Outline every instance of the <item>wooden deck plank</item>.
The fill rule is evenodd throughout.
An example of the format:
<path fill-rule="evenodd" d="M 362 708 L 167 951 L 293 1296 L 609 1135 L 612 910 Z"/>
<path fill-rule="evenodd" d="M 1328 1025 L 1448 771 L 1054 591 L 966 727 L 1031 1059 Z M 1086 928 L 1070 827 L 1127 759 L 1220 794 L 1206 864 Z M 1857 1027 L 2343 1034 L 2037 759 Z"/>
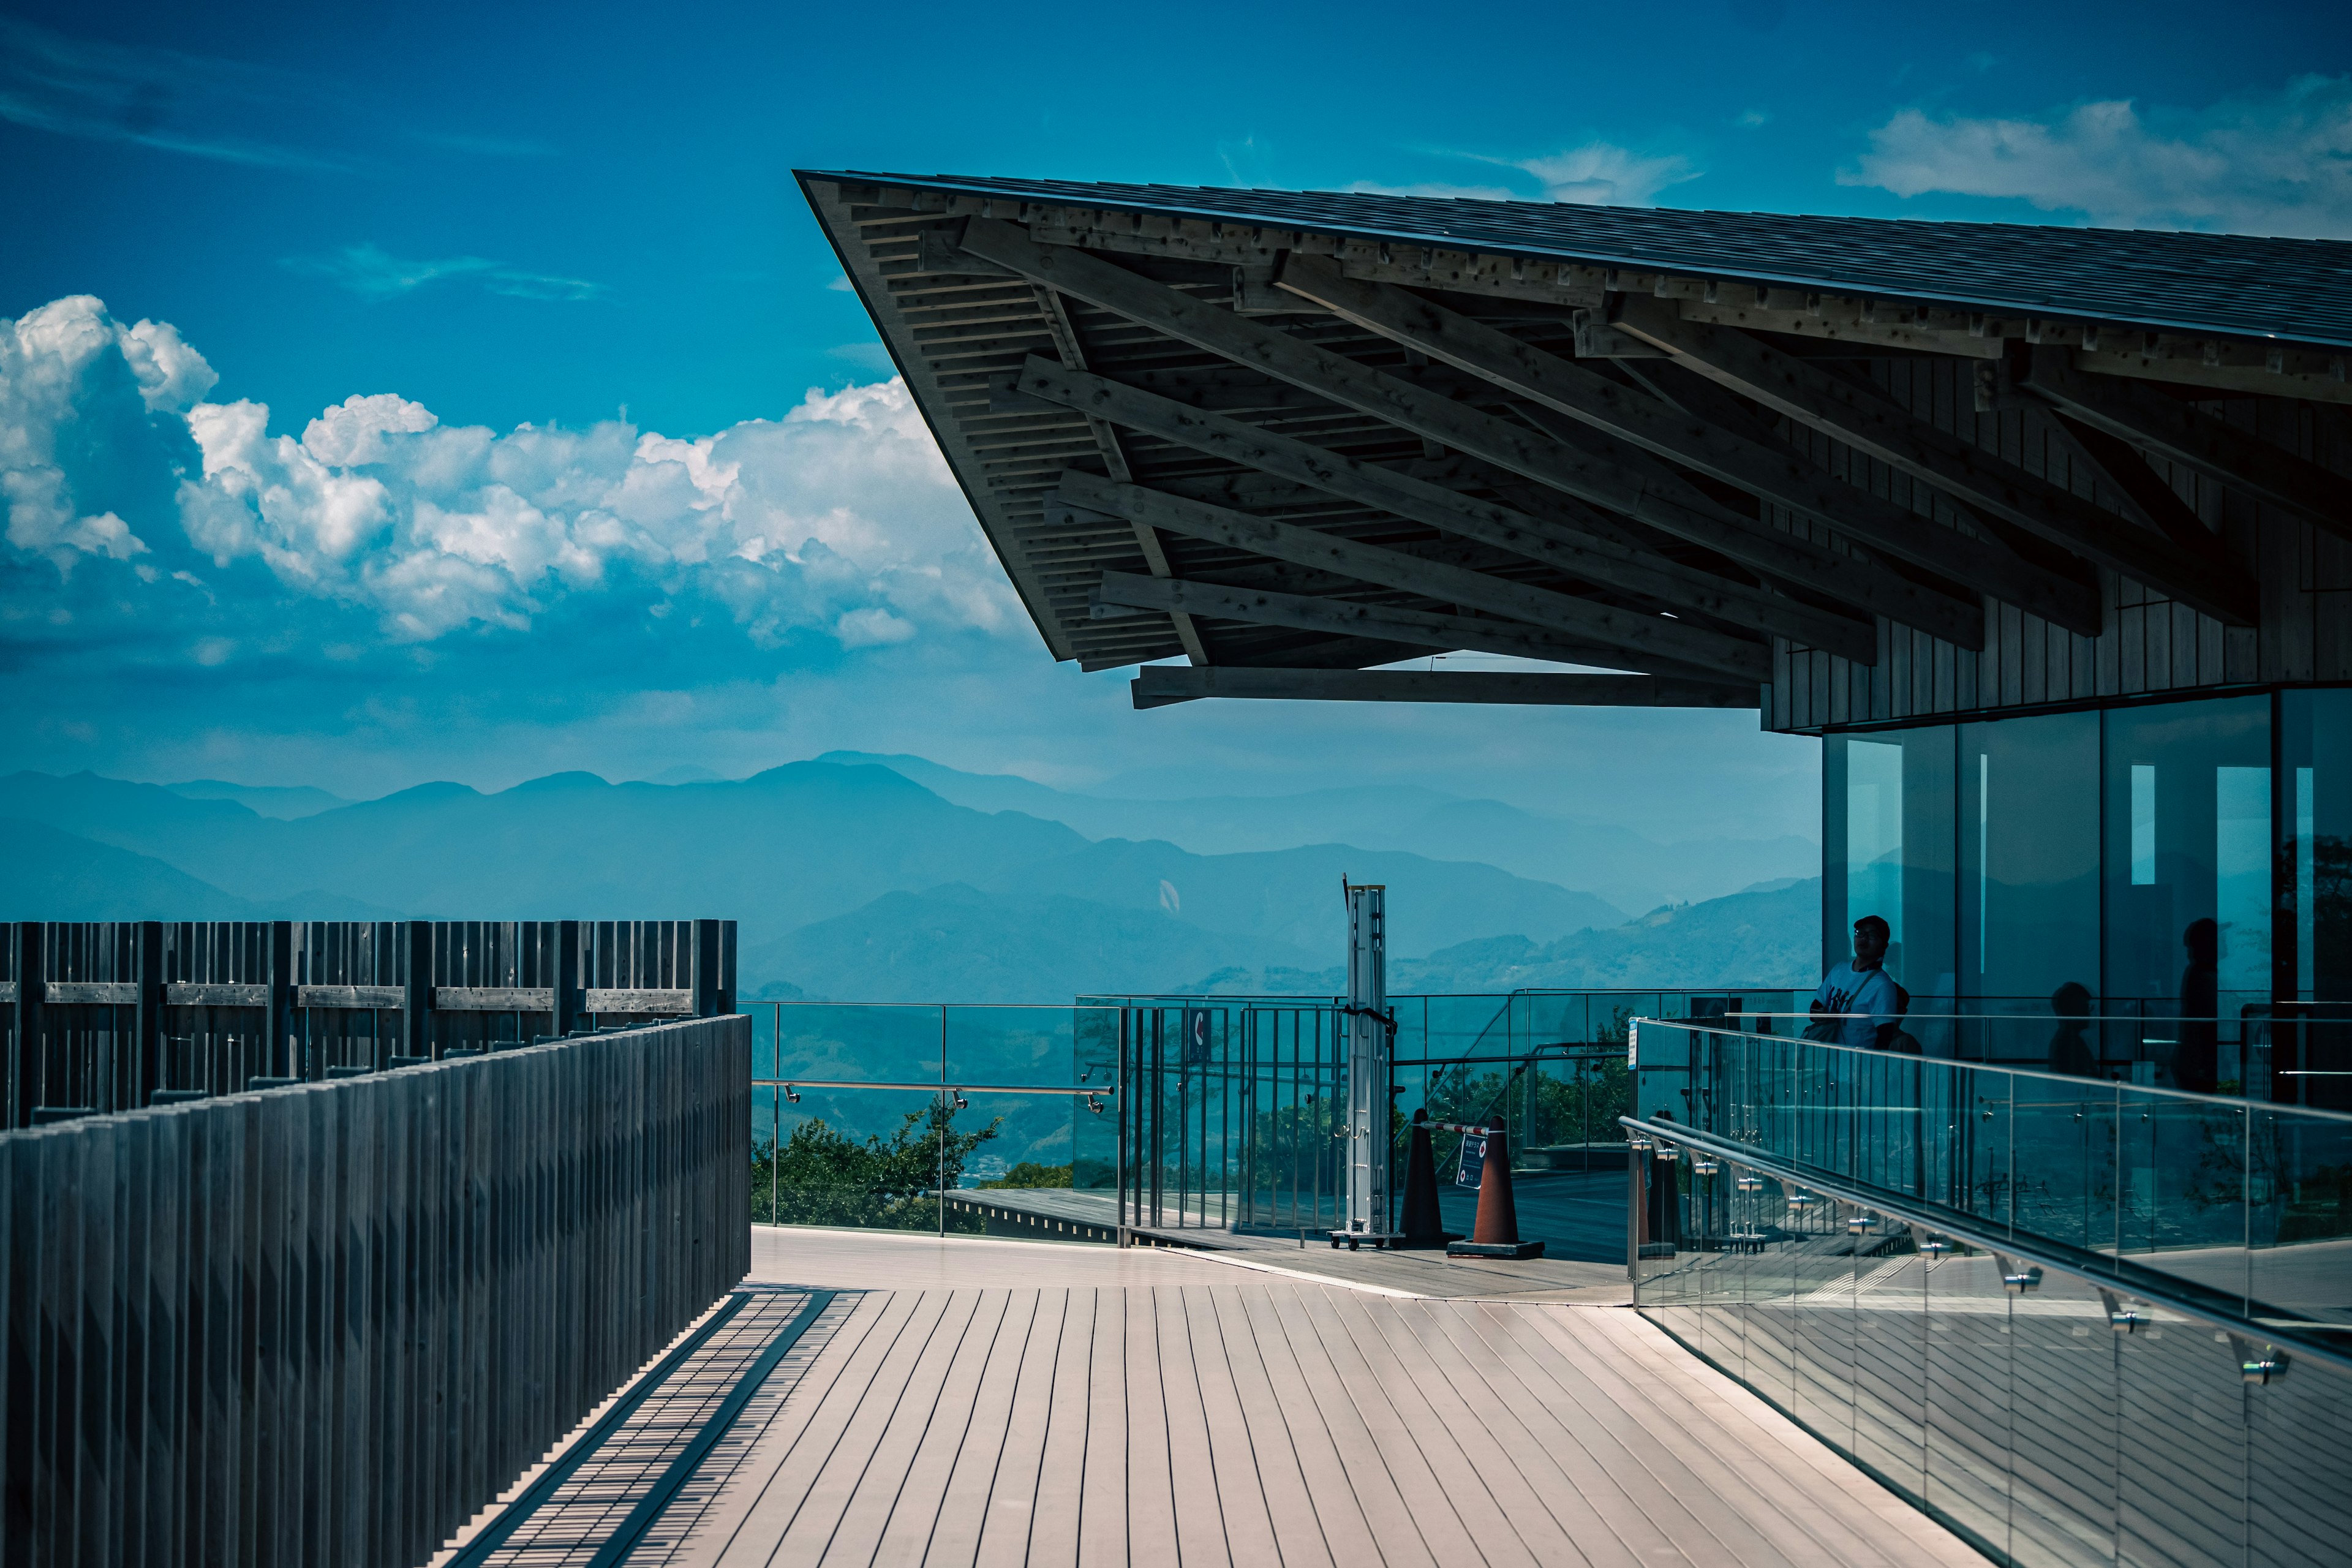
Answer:
<path fill-rule="evenodd" d="M 1597 1415 L 1575 1402 L 1555 1374 L 1558 1352 L 1537 1336 L 1512 1333 L 1511 1309 L 1492 1314 L 1466 1303 L 1456 1311 L 1457 1322 L 1496 1360 L 1497 1388 L 1511 1387 L 1513 1405 L 1531 1429 L 1541 1432 L 1548 1422 L 1553 1436 L 1548 1448 L 1616 1534 L 1645 1564 L 1733 1562 L 1733 1555 L 1696 1519 L 1684 1500 L 1660 1490 L 1619 1436 L 1630 1418 L 1612 1406 Z"/>
<path fill-rule="evenodd" d="M 824 1492 L 811 1499 L 815 1524 L 822 1525 L 835 1495 L 842 1501 L 826 1540 L 806 1561 L 872 1563 L 887 1527 L 914 1475 L 918 1455 L 938 1415 L 953 1424 L 963 1418 L 949 1402 L 971 1397 L 981 1368 L 971 1353 L 976 1338 L 983 1345 L 991 1330 L 982 1310 L 992 1300 L 1002 1317 L 1003 1292 L 955 1291 L 889 1413 L 863 1468 L 845 1492 Z M 921 1535 L 927 1540 L 933 1513 L 921 1521 Z M 804 1547 L 816 1542 L 814 1530 L 801 1538 Z M 779 1552 L 779 1562 L 794 1562 L 793 1553 Z"/>
<path fill-rule="evenodd" d="M 1347 1331 L 1335 1321 L 1327 1292 L 1305 1289 L 1298 1293 L 1297 1309 L 1285 1316 L 1294 1336 L 1311 1335 L 1380 1452 L 1401 1501 L 1423 1525 L 1421 1534 L 1440 1568 L 1482 1568 L 1491 1561 L 1512 1563 L 1531 1562 L 1517 1538 L 1496 1528 L 1500 1517 L 1482 1485 L 1458 1463 L 1458 1448 L 1450 1454 L 1451 1440 L 1441 1434 L 1428 1434 L 1427 1447 L 1406 1414 L 1394 1404 L 1381 1376 Z M 1449 1483 L 1468 1487 L 1458 1494 L 1449 1489 Z"/>
<path fill-rule="evenodd" d="M 1128 1562 L 1175 1568 L 1184 1558 L 1184 1547 L 1205 1548 L 1206 1538 L 1180 1542 L 1169 1410 L 1160 1368 L 1156 1289 L 1124 1291 L 1124 1340 L 1128 1454 L 1127 1529 Z"/>
<path fill-rule="evenodd" d="M 1740 1563 L 1749 1568 L 1812 1568 L 1839 1561 L 1809 1536 L 1789 1543 L 1779 1531 L 1758 1529 L 1759 1517 L 1748 1510 L 1754 1500 L 1743 1495 L 1750 1481 L 1716 1474 L 1678 1432 L 1671 1442 L 1654 1426 L 1641 1402 L 1620 1400 L 1604 1368 L 1595 1365 L 1592 1350 L 1560 1333 L 1555 1313 L 1531 1309 L 1483 1305 L 1471 1309 L 1475 1315 L 1547 1352 L 1537 1363 L 1592 1429 L 1606 1433 L 1618 1450 L 1613 1469 L 1633 1485 L 1645 1484 L 1675 1505 L 1706 1536 L 1706 1546 L 1695 1540 L 1685 1548 L 1711 1552 L 1716 1561 Z"/>
<path fill-rule="evenodd" d="M 1355 1500 L 1346 1468 L 1286 1345 L 1263 1342 L 1249 1316 L 1250 1300 L 1265 1294 L 1263 1287 L 1246 1286 L 1212 1289 L 1223 1343 L 1234 1359 L 1234 1384 L 1255 1433 L 1279 1433 L 1297 1468 L 1297 1492 L 1269 1479 L 1266 1491 L 1286 1564 L 1320 1561 L 1308 1552 L 1309 1538 L 1321 1542 L 1324 1558 L 1360 1568 L 1381 1558 L 1361 1508 Z M 1280 1474 L 1279 1450 L 1271 1438 L 1257 1442 L 1262 1475 Z"/>
<path fill-rule="evenodd" d="M 1433 1346 L 1444 1343 L 1442 1305 L 1415 1303 L 1407 1310 L 1385 1303 L 1333 1296 L 1332 1306 L 1342 1324 L 1355 1331 L 1366 1344 L 1379 1344 L 1390 1358 L 1391 1394 L 1416 1433 L 1444 1433 L 1533 1560 L 1550 1566 L 1590 1563 L 1566 1525 L 1580 1512 L 1569 1499 L 1548 1494 L 1565 1493 L 1554 1469 L 1548 1475 L 1532 1439 L 1491 1397 L 1473 1397 L 1474 1383 L 1462 1379 L 1456 1367 L 1441 1364 Z M 1480 1544 L 1491 1561 L 1499 1559 L 1496 1536 L 1481 1536 Z M 1419 1401 L 1417 1413 L 1406 1400 Z"/>
<path fill-rule="evenodd" d="M 1090 1353 L 1087 1368 L 1083 1478 L 1078 1503 L 1076 1561 L 1083 1565 L 1124 1563 L 1128 1559 L 1129 1537 L 1129 1437 L 1127 1409 L 1125 1338 L 1126 1292 L 1101 1290 L 1091 1295 Z"/>
<path fill-rule="evenodd" d="M 1278 1419 L 1264 1436 L 1278 1447 L 1276 1467 L 1263 1462 L 1236 1385 L 1234 1362 L 1224 1344 L 1208 1288 L 1195 1286 L 1162 1291 L 1181 1321 L 1185 1357 L 1191 1367 L 1209 1449 L 1209 1476 L 1219 1500 L 1226 1552 L 1236 1563 L 1252 1564 L 1286 1561 L 1273 1526 L 1266 1472 L 1286 1463 L 1293 1481 L 1297 1474 Z M 1317 1551 L 1320 1548 L 1319 1532 L 1313 1538 Z"/>
<path fill-rule="evenodd" d="M 1013 1305 L 1012 1292 L 989 1291 L 979 1294 L 971 1321 L 951 1359 L 929 1412 L 922 1415 L 920 1433 L 870 1555 L 875 1563 L 912 1563 L 925 1561 L 942 1518 L 944 1500 L 959 1458 L 979 1422 L 978 1404 L 983 1380 Z M 845 1541 L 853 1560 L 862 1540 L 853 1533 Z"/>
<path fill-rule="evenodd" d="M 1727 1430 L 1721 1419 L 1710 1418 L 1694 1401 L 1689 1391 L 1706 1386 L 1702 1365 L 1694 1362 L 1681 1376 L 1633 1373 L 1625 1360 L 1639 1324 L 1596 1323 L 1579 1314 L 1547 1312 L 1529 1316 L 1558 1342 L 1580 1347 L 1575 1359 L 1602 1392 L 1622 1403 L 1639 1404 L 1658 1415 L 1680 1437 L 1674 1449 L 1700 1486 L 1744 1485 L 1750 1489 L 1751 1504 L 1740 1511 L 1750 1529 L 1801 1563 L 1811 1555 L 1859 1568 L 1916 1559 L 1890 1555 L 1884 1542 L 1885 1519 L 1851 1501 L 1850 1488 L 1804 1486 L 1806 1467 L 1795 1451 L 1803 1444 L 1835 1460 L 1828 1448 L 1790 1424 L 1780 1433 L 1755 1425 L 1743 1431 Z M 1789 1508 L 1783 1499 L 1803 1497 L 1801 1516 Z M 1755 1486 L 1759 1470 L 1770 1475 L 1776 1484 Z"/>
<path fill-rule="evenodd" d="M 1148 1294 L 1158 1386 L 1161 1394 L 1175 1542 L 1185 1567 L 1235 1560 L 1227 1533 L 1223 1494 L 1230 1489 L 1245 1499 L 1254 1487 L 1253 1467 L 1244 1453 L 1221 1471 L 1213 1455 L 1206 1407 L 1200 1385 L 1203 1367 L 1192 1342 L 1181 1289 L 1154 1289 Z"/>
<path fill-rule="evenodd" d="M 1474 1387 L 1474 1397 L 1499 1433 L 1506 1414 L 1527 1441 L 1527 1463 L 1537 1466 L 1560 1491 L 1553 1503 L 1556 1513 L 1570 1510 L 1566 1522 L 1580 1551 L 1603 1568 L 1627 1568 L 1687 1561 L 1667 1534 L 1651 1517 L 1651 1510 L 1617 1484 L 1552 1405 L 1540 1397 L 1528 1375 L 1528 1357 L 1514 1343 L 1492 1343 L 1457 1309 L 1432 1315 L 1436 1359 Z"/>
<path fill-rule="evenodd" d="M 1231 1270 L 1213 1283 L 1141 1277 L 1045 1288 L 1001 1286 L 1002 1259 L 990 1259 L 990 1284 L 975 1289 L 877 1291 L 849 1308 L 733 1456 L 734 1471 L 700 1490 L 702 1514 L 671 1533 L 677 1563 L 1027 1564 L 1226 1563 L 1400 1568 L 1492 1563 L 1580 1568 L 1976 1568 L 1972 1552 L 1777 1412 L 1630 1311 L 1548 1303 L 1412 1299 Z"/>
<path fill-rule="evenodd" d="M 1301 1393 L 1319 1418 L 1340 1466 L 1341 1478 L 1362 1525 L 1368 1530 L 1378 1559 L 1389 1568 L 1415 1568 L 1435 1563 L 1419 1517 L 1405 1500 L 1371 1431 L 1340 1382 L 1320 1342 L 1302 1321 L 1296 1334 L 1288 1320 L 1294 1317 L 1299 1287 L 1283 1291 L 1280 1302 L 1272 1288 L 1244 1297 L 1262 1352 L 1271 1363 L 1278 1354 L 1293 1360 Z M 1447 1508 L 1429 1515 L 1433 1530 L 1457 1531 L 1460 1523 Z M 1327 1516 L 1327 1533 L 1338 1536 Z"/>
<path fill-rule="evenodd" d="M 1916 1531 L 1926 1522 L 1916 1510 L 1881 1485 L 1855 1486 L 1855 1469 L 1834 1451 L 1728 1379 L 1703 1366 L 1654 1326 L 1628 1313 L 1592 1317 L 1562 1313 L 1563 1322 L 1606 1337 L 1603 1363 L 1621 1366 L 1643 1393 L 1662 1413 L 1710 1443 L 1738 1443 L 1731 1461 L 1750 1474 L 1746 1456 L 1769 1468 L 1780 1483 L 1771 1489 L 1774 1500 L 1804 1498 L 1809 1517 L 1816 1508 L 1853 1532 L 1855 1561 L 1918 1562 L 1931 1548 L 1925 1542 L 1906 1544 L 1898 1551 L 1888 1547 L 1888 1531 Z M 1937 1526 L 1929 1531 L 1959 1552 L 1948 1561 L 1973 1564 L 1977 1554 Z"/>
<path fill-rule="evenodd" d="M 692 1552 L 719 1554 L 746 1518 L 795 1437 L 822 1405 L 832 1383 L 855 1355 L 856 1346 L 887 1311 L 888 1297 L 850 1296 L 837 1299 L 805 1332 L 771 1374 L 765 1388 L 748 1404 L 737 1427 L 720 1444 L 718 1453 L 733 1456 L 733 1463 L 708 1487 L 690 1485 L 681 1496 L 701 1494 L 690 1524 L 678 1525 L 675 1509 L 662 1517 L 656 1529 L 693 1543 Z"/>
<path fill-rule="evenodd" d="M 775 1551 L 767 1561 L 777 1563 L 814 1563 L 821 1560 L 887 1430 L 899 1401 L 910 1385 L 919 1366 L 934 1356 L 940 1324 L 954 1302 L 954 1292 L 921 1292 L 904 1328 L 863 1387 L 852 1392 L 855 1403 L 830 1451 L 806 1470 L 805 1490 L 775 1537 Z"/>
<path fill-rule="evenodd" d="M 1043 1300 L 1041 1291 L 1016 1291 L 1010 1296 L 975 1397 L 971 1415 L 945 1486 L 938 1513 L 937 1528 L 925 1547 L 924 1561 L 966 1568 L 975 1563 L 1011 1441 L 1020 1373 L 1024 1366 Z M 1034 1471 L 1033 1463 L 1026 1479 L 1024 1502 L 1034 1502 Z"/>
<path fill-rule="evenodd" d="M 1041 1437 L 1041 1470 L 1036 1483 L 1034 1514 L 1028 1527 L 1025 1556 L 1007 1554 L 1003 1561 L 1033 1563 L 1042 1568 L 1063 1568 L 1078 1561 L 1081 1521 L 1086 1505 L 1086 1482 L 1092 1394 L 1091 1377 L 1097 1293 L 1090 1289 L 1070 1289 L 1054 1349 L 1055 1354 L 1044 1407 L 1048 1426 Z M 994 1561 L 997 1552 L 994 1519 L 983 1549 Z M 1007 1535 L 1017 1521 L 1007 1520 Z"/>
<path fill-rule="evenodd" d="M 765 1563 L 824 1459 L 853 1416 L 877 1368 L 906 1329 L 920 1300 L 916 1293 L 875 1293 L 864 1297 L 828 1352 L 811 1365 L 791 1399 L 779 1410 L 740 1470 L 740 1489 L 722 1493 L 723 1516 L 708 1520 L 701 1540 L 709 1543 L 709 1560 L 730 1568 Z"/>

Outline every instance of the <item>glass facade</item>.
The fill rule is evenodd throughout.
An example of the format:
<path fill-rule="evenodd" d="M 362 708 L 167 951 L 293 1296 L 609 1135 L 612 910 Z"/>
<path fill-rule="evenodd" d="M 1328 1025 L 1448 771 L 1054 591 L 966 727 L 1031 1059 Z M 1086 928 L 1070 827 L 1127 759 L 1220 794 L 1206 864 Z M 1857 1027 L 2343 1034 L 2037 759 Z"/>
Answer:
<path fill-rule="evenodd" d="M 2187 1018 L 2182 1028 L 2094 1054 L 2104 1071 L 2149 1083 L 2333 1105 L 2352 1102 L 2352 690 L 2307 689 L 1830 736 L 1824 748 L 1824 966 L 1848 955 L 1853 921 L 1877 912 L 1892 928 L 1887 970 L 1912 995 L 1913 1033 L 1927 1055 L 1970 1055 L 1967 1032 L 1933 1022 L 1943 1013 Z"/>

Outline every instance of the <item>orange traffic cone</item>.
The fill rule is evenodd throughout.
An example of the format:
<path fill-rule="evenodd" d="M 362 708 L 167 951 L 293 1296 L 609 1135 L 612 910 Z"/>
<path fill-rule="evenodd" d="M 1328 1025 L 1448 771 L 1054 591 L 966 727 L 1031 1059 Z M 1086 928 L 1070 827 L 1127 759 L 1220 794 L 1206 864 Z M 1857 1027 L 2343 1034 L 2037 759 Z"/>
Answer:
<path fill-rule="evenodd" d="M 1518 1237 L 1507 1131 L 1498 1126 L 1487 1131 L 1473 1240 L 1448 1244 L 1448 1257 L 1528 1258 L 1543 1256 L 1543 1241 L 1522 1242 Z"/>

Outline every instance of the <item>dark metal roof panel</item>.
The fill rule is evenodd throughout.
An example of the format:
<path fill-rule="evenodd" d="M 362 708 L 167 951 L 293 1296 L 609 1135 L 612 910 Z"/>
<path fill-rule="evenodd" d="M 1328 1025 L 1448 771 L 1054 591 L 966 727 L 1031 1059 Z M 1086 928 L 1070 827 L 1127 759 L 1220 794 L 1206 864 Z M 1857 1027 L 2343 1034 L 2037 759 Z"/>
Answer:
<path fill-rule="evenodd" d="M 802 178 L 913 187 L 1053 205 L 1130 210 L 1649 270 L 1666 270 L 1841 293 L 1885 296 L 1982 310 L 2132 323 L 2171 331 L 2352 347 L 2352 243 L 2219 234 L 1622 207 L 1322 192 L 1295 192 L 853 172 L 801 171 Z"/>

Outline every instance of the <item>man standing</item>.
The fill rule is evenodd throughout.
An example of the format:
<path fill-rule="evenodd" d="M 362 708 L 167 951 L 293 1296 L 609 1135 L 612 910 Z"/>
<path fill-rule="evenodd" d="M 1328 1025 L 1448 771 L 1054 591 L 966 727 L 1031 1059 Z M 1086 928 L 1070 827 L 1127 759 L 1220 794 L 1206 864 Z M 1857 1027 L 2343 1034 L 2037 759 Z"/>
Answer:
<path fill-rule="evenodd" d="M 1808 1037 L 1864 1048 L 1876 1048 L 1895 1034 L 1902 1010 L 1898 986 L 1883 967 L 1891 935 L 1888 922 L 1875 914 L 1861 917 L 1853 924 L 1853 958 L 1832 968 L 1822 980 L 1811 1005 L 1811 1014 L 1826 1020 L 1807 1031 Z"/>

